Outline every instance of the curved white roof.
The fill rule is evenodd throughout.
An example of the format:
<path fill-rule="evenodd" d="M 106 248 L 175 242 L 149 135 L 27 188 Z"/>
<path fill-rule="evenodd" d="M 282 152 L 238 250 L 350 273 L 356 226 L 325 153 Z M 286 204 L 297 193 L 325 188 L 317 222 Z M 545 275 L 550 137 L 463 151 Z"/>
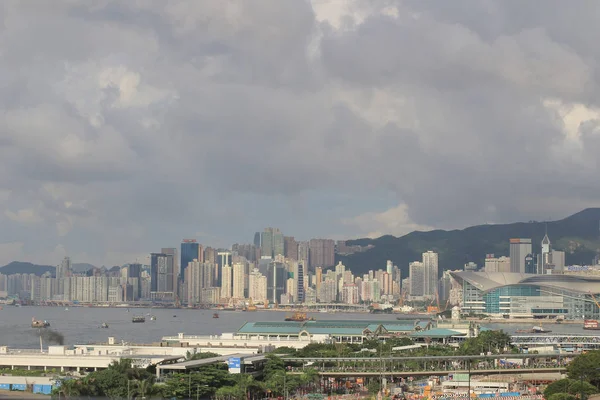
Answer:
<path fill-rule="evenodd" d="M 458 271 L 460 272 L 451 272 L 451 275 L 460 281 L 466 281 L 483 292 L 488 292 L 492 290 L 503 286 L 524 285 L 528 285 L 556 289 L 567 290 L 580 293 L 600 293 L 600 278 L 578 275 L 541 275 L 518 273 L 488 272 Z"/>

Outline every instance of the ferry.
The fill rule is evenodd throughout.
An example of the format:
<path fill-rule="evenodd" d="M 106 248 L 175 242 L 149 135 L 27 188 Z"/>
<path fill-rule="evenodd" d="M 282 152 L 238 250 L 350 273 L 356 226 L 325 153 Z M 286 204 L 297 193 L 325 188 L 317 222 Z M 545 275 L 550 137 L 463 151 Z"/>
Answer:
<path fill-rule="evenodd" d="M 32 325 L 31 323 L 32 328 L 46 328 L 50 327 L 50 323 L 46 321 L 37 320 L 34 318 L 32 318 Z"/>
<path fill-rule="evenodd" d="M 302 322 L 308 321 L 312 321 L 315 319 L 311 317 L 308 317 L 306 313 L 297 312 L 291 315 L 290 315 L 285 318 L 285 321 Z"/>
<path fill-rule="evenodd" d="M 600 330 L 600 322 L 597 320 L 584 320 L 583 329 L 586 330 Z"/>
<path fill-rule="evenodd" d="M 138 316 L 134 316 L 132 319 L 132 322 L 135 323 L 144 323 L 145 321 L 145 317 L 142 315 Z"/>

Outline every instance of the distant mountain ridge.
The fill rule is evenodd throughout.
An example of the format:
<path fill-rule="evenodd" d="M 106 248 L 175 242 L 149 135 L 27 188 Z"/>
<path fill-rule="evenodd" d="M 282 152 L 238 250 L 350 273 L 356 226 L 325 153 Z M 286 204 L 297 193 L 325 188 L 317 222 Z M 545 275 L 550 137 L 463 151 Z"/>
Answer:
<path fill-rule="evenodd" d="M 55 266 L 33 264 L 29 262 L 14 261 L 0 268 L 0 273 L 5 275 L 20 274 L 34 274 L 38 276 L 41 276 L 49 271 L 54 277 L 56 268 Z M 95 267 L 94 265 L 87 263 L 72 263 L 72 270 L 77 273 L 83 273 Z"/>
<path fill-rule="evenodd" d="M 436 230 L 424 232 L 416 231 L 400 237 L 388 235 L 373 239 L 366 238 L 347 241 L 347 245 L 375 246 L 366 251 L 349 255 L 336 255 L 336 262 L 340 261 L 356 275 L 362 275 L 370 270 L 385 269 L 387 259 L 391 260 L 401 269 L 403 278 L 408 276 L 408 264 L 413 261 L 421 260 L 422 253 L 429 250 L 439 252 L 439 270 L 462 269 L 465 263 L 472 261 L 482 267 L 486 254 L 492 253 L 498 256 L 509 256 L 509 238 L 532 238 L 534 253 L 539 253 L 541 241 L 547 229 L 553 249 L 565 251 L 567 265 L 589 264 L 600 251 L 600 208 L 589 208 L 561 220 L 546 222 L 531 221 L 506 224 L 480 225 L 458 230 Z"/>
<path fill-rule="evenodd" d="M 56 267 L 47 265 L 39 265 L 28 262 L 14 261 L 0 268 L 0 273 L 5 275 L 20 274 L 34 274 L 40 276 L 48 272 L 49 272 L 54 276 Z"/>

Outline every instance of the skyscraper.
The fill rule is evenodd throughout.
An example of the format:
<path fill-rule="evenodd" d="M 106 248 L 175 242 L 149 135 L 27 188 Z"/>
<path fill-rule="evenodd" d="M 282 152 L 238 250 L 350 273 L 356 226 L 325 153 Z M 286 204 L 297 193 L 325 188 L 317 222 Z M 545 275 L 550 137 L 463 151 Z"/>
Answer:
<path fill-rule="evenodd" d="M 318 266 L 324 267 L 325 268 L 333 266 L 335 263 L 335 242 L 330 239 L 311 239 L 309 242 L 309 261 L 311 269 L 313 269 Z"/>
<path fill-rule="evenodd" d="M 510 242 L 510 261 L 511 265 L 510 272 L 525 273 L 526 267 L 526 263 L 525 259 L 527 255 L 532 254 L 532 243 L 531 239 L 515 238 L 511 238 L 509 244 Z"/>
<path fill-rule="evenodd" d="M 169 262 L 171 263 L 170 270 L 169 274 L 172 281 L 171 288 L 170 292 L 173 292 L 174 297 L 178 294 L 180 269 L 179 263 L 179 259 L 177 255 L 177 248 L 162 248 L 161 252 L 170 256 Z"/>
<path fill-rule="evenodd" d="M 195 239 L 184 239 L 181 244 L 180 259 L 180 267 L 181 269 L 179 279 L 183 281 L 185 270 L 190 262 L 194 260 L 201 262 L 201 258 L 199 254 L 199 245 Z"/>
<path fill-rule="evenodd" d="M 283 264 L 275 262 L 270 262 L 267 268 L 267 297 L 269 301 L 279 303 L 282 294 L 284 294 L 287 282 L 288 275 L 285 267 Z"/>
<path fill-rule="evenodd" d="M 284 237 L 278 228 L 270 228 L 265 228 L 261 235 L 261 257 L 269 257 L 273 258 L 278 255 L 284 255 Z"/>
<path fill-rule="evenodd" d="M 437 290 L 438 278 L 439 271 L 438 268 L 438 254 L 432 251 L 428 251 L 422 254 L 422 260 L 424 271 L 424 296 L 434 296 Z"/>
<path fill-rule="evenodd" d="M 422 262 L 417 261 L 409 263 L 409 295 L 419 297 L 425 295 L 425 277 L 424 266 Z"/>
<path fill-rule="evenodd" d="M 305 241 L 301 241 L 303 242 L 298 242 L 298 256 L 297 260 L 300 261 L 304 261 L 308 271 L 310 267 L 310 259 L 309 254 L 310 252 L 309 247 L 309 243 Z M 314 271 L 314 268 L 312 268 L 311 271 Z"/>
<path fill-rule="evenodd" d="M 298 262 L 297 267 L 297 272 L 294 277 L 296 286 L 296 301 L 299 303 L 303 303 L 305 299 L 305 271 L 304 262 Z"/>
<path fill-rule="evenodd" d="M 233 276 L 232 293 L 232 297 L 237 299 L 241 299 L 245 298 L 245 265 L 242 263 L 234 263 L 232 270 Z"/>
<path fill-rule="evenodd" d="M 295 239 L 296 238 L 292 237 L 285 236 L 284 239 L 284 256 L 289 259 L 298 260 L 298 244 Z"/>
<path fill-rule="evenodd" d="M 228 265 L 224 265 L 221 270 L 222 274 L 221 285 L 221 298 L 228 299 L 232 297 L 232 267 Z"/>
<path fill-rule="evenodd" d="M 172 254 L 168 254 L 164 253 L 151 253 L 151 292 L 155 292 L 155 298 L 163 298 L 170 292 L 172 297 L 174 294 L 174 285 L 175 281 L 173 277 L 174 275 L 174 258 Z M 157 294 L 161 292 L 161 296 Z"/>

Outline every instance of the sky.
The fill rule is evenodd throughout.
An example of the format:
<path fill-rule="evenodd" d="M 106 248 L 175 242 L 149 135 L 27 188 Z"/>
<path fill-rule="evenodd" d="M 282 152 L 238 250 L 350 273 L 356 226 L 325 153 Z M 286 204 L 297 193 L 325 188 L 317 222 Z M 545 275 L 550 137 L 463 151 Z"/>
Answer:
<path fill-rule="evenodd" d="M 322 237 L 338 239 L 406 233 L 419 229 L 455 229 L 477 224 L 558 219 L 600 203 L 597 160 L 600 149 L 599 5 L 597 1 L 536 1 L 321 0 L 201 1 L 89 0 L 36 1 L 4 0 L 0 4 L 0 265 L 16 260 L 55 265 L 67 254 L 75 261 L 109 266 L 144 260 L 147 255 L 191 237 L 206 245 L 228 247 L 233 243 L 251 243 L 255 232 L 271 225 L 300 240 Z"/>

